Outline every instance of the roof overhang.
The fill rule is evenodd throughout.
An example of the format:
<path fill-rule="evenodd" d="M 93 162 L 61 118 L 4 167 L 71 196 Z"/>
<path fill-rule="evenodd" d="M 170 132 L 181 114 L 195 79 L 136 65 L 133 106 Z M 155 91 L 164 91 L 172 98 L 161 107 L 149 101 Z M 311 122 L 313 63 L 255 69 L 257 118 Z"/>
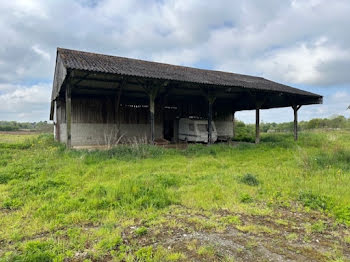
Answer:
<path fill-rule="evenodd" d="M 116 57 L 116 61 L 124 64 L 117 64 L 112 68 L 114 57 L 63 49 L 58 49 L 57 54 L 54 80 L 51 101 L 50 119 L 53 119 L 54 101 L 63 94 L 67 83 L 72 84 L 72 94 L 106 95 L 115 94 L 124 81 L 123 93 L 135 98 L 148 100 L 143 85 L 160 85 L 160 95 L 167 95 L 169 102 L 187 98 L 202 97 L 209 92 L 217 97 L 220 103 L 231 105 L 232 111 L 249 110 L 257 108 L 266 109 L 302 105 L 320 104 L 324 101 L 322 96 L 284 85 L 262 78 L 234 74 L 230 73 L 175 66 L 125 58 Z M 151 72 L 152 66 L 157 67 L 157 74 L 152 76 Z M 204 81 L 197 80 L 199 74 L 203 75 Z M 165 72 L 164 70 L 175 70 L 176 72 Z M 132 64 L 137 68 L 132 72 Z M 158 70 L 163 70 L 163 74 L 159 74 Z M 126 74 L 124 67 L 129 67 Z M 142 66 L 146 67 L 143 74 Z M 92 60 L 96 56 L 96 61 Z M 194 74 L 193 78 L 189 77 Z"/>

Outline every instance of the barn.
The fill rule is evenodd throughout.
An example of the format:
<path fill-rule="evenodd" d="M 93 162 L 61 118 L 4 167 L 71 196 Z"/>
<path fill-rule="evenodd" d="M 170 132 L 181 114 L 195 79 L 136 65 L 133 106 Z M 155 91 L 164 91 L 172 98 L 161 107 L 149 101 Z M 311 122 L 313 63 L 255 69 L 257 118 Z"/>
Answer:
<path fill-rule="evenodd" d="M 256 110 L 256 143 L 260 140 L 259 126 L 261 109 L 266 109 L 284 107 L 292 107 L 294 111 L 295 139 L 297 139 L 297 113 L 300 106 L 322 103 L 322 96 L 271 81 L 260 77 L 180 66 L 121 57 L 58 48 L 57 53 L 51 101 L 50 120 L 54 120 L 55 128 L 54 134 L 56 140 L 65 143 L 70 147 L 101 145 L 119 142 L 147 142 L 154 143 L 161 138 L 176 143 L 178 139 L 178 124 L 180 118 L 191 118 L 204 119 L 208 121 L 208 142 L 212 142 L 211 125 L 214 120 L 217 130 L 218 136 L 224 139 L 233 135 L 234 126 L 233 121 L 235 112 L 243 110 Z"/>

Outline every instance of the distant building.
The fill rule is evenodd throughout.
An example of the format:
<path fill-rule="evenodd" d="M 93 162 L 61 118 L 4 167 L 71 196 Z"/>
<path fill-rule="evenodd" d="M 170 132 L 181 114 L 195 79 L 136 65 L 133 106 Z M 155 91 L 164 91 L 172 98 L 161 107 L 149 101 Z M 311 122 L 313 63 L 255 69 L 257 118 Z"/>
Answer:
<path fill-rule="evenodd" d="M 207 120 L 210 127 L 212 119 L 216 122 L 218 136 L 233 136 L 233 116 L 236 111 L 255 109 L 257 118 L 257 135 L 256 142 L 259 142 L 259 110 L 264 109 L 282 107 L 294 107 L 295 123 L 297 123 L 297 110 L 303 105 L 322 103 L 322 97 L 318 95 L 277 83 L 263 78 L 245 75 L 144 61 L 140 60 L 78 51 L 58 48 L 51 101 L 50 120 L 54 120 L 55 126 L 55 138 L 69 146 L 102 145 L 110 142 L 121 136 L 123 141 L 135 141 L 139 139 L 146 139 L 152 143 L 158 138 L 163 138 L 173 142 L 178 140 L 178 118 L 194 117 Z M 211 142 L 211 132 L 208 136 Z"/>

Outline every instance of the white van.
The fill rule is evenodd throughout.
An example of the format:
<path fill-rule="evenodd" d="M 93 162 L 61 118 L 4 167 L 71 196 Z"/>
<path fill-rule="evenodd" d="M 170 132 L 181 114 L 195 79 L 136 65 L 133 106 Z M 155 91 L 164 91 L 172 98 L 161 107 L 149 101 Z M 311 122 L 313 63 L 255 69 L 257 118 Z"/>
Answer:
<path fill-rule="evenodd" d="M 183 141 L 194 142 L 201 142 L 208 143 L 208 121 L 206 120 L 201 120 L 185 118 L 181 118 L 179 121 L 179 139 Z M 212 142 L 215 142 L 217 139 L 217 132 L 214 121 L 212 121 Z"/>

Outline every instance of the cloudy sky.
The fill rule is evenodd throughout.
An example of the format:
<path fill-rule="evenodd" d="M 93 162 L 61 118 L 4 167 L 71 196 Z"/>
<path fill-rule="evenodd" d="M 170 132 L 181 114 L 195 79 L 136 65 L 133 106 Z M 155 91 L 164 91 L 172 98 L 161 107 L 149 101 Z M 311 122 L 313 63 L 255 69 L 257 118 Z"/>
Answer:
<path fill-rule="evenodd" d="M 350 0 L 329 1 L 321 0 L 251 0 L 207 0 L 124 0 L 32 0 L 0 0 L 0 30 L 1 34 L 0 55 L 0 120 L 35 121 L 48 120 L 50 99 L 56 52 L 56 47 L 61 47 L 109 54 L 210 69 L 216 69 L 239 73 L 256 75 L 323 95 L 324 105 L 306 106 L 300 110 L 300 120 L 306 120 L 317 117 L 330 117 L 336 115 L 350 116 L 350 110 L 345 110 L 350 104 Z M 292 120 L 292 109 L 263 110 L 262 117 L 263 122 L 280 122 Z M 247 122 L 254 122 L 254 113 L 249 111 L 238 113 L 238 118 Z"/>

